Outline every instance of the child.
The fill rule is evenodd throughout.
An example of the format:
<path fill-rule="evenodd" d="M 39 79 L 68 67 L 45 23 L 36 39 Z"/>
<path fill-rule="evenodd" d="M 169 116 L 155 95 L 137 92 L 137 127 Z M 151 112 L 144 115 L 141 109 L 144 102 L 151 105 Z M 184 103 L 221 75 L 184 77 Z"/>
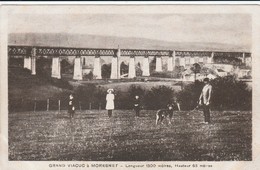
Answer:
<path fill-rule="evenodd" d="M 140 115 L 139 116 L 140 112 L 140 100 L 138 95 L 136 95 L 134 101 L 134 109 L 136 113 L 136 117 L 139 117 Z"/>
<path fill-rule="evenodd" d="M 115 91 L 113 89 L 109 89 L 107 90 L 106 101 L 106 110 L 108 110 L 108 113 L 109 119 L 112 115 L 112 111 L 114 108 L 114 101 L 115 97 L 113 93 Z"/>
<path fill-rule="evenodd" d="M 68 107 L 68 111 L 70 118 L 73 118 L 75 113 L 75 105 L 74 98 L 72 94 L 70 94 L 69 99 Z"/>

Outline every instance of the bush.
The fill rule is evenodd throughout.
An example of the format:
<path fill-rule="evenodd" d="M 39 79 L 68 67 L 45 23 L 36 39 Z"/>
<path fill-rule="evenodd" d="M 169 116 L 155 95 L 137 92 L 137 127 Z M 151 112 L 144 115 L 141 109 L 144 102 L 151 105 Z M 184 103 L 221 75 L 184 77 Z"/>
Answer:
<path fill-rule="evenodd" d="M 91 70 L 89 73 L 84 75 L 83 78 L 83 79 L 92 80 L 94 77 L 93 72 Z"/>
<path fill-rule="evenodd" d="M 226 53 L 226 54 L 219 55 L 215 55 L 213 59 L 214 59 L 214 63 L 227 64 L 229 64 L 237 66 L 241 66 L 242 65 L 242 61 L 239 57 L 238 59 L 238 56 L 233 56 L 230 54 Z"/>
<path fill-rule="evenodd" d="M 178 102 L 180 103 L 181 109 L 182 110 L 189 110 L 193 109 L 197 106 L 200 94 L 203 87 L 203 83 L 198 81 L 194 82 L 196 83 L 189 84 L 185 86 L 183 90 L 178 93 L 177 96 Z"/>
<path fill-rule="evenodd" d="M 174 73 L 173 76 L 175 78 L 182 78 L 182 74 L 185 69 L 184 66 L 175 66 L 173 72 Z"/>
<path fill-rule="evenodd" d="M 103 66 L 102 64 L 101 71 L 101 75 L 103 79 L 110 78 L 111 72 L 111 64 L 104 64 Z"/>
<path fill-rule="evenodd" d="M 174 94 L 174 90 L 172 88 L 165 86 L 161 86 L 157 87 L 153 87 L 150 91 L 149 90 L 146 94 L 144 98 L 144 102 L 147 109 L 156 109 L 165 108 L 168 103 L 172 103 L 173 101 Z"/>
<path fill-rule="evenodd" d="M 75 100 L 82 103 L 81 104 L 82 109 L 88 109 L 89 107 L 90 102 L 91 104 L 93 109 L 98 109 L 98 105 L 101 104 L 103 107 L 105 104 L 106 91 L 104 88 L 98 87 L 97 88 L 95 84 L 88 84 L 84 86 L 79 86 L 75 91 Z"/>
<path fill-rule="evenodd" d="M 73 89 L 72 85 L 70 85 L 68 81 L 61 79 L 51 78 L 50 81 L 51 84 L 57 87 L 64 89 L 72 90 Z"/>
<path fill-rule="evenodd" d="M 132 85 L 131 85 L 128 90 L 127 93 L 120 95 L 121 98 L 117 101 L 121 101 L 117 104 L 122 105 L 122 108 L 128 109 L 132 109 L 133 107 L 133 101 L 136 95 L 138 95 L 140 97 L 140 101 L 142 101 L 146 93 L 145 89 L 141 88 L 140 86 Z M 139 104 L 143 105 L 143 103 L 142 102 Z M 125 98 L 122 98 L 123 97 Z"/>
<path fill-rule="evenodd" d="M 50 79 L 51 75 L 51 69 L 52 71 L 51 64 L 52 66 L 52 61 L 53 60 L 42 57 L 40 57 L 40 58 L 36 60 L 36 75 L 42 77 L 40 78 Z"/>
<path fill-rule="evenodd" d="M 141 65 L 139 62 L 135 68 L 136 70 L 136 74 L 137 78 L 138 76 L 142 76 L 143 70 L 142 72 Z"/>
<path fill-rule="evenodd" d="M 164 72 L 155 72 L 151 73 L 151 75 L 149 76 L 154 77 L 169 78 L 172 78 L 174 74 L 172 73 L 174 72 L 166 71 Z"/>
<path fill-rule="evenodd" d="M 146 90 L 140 87 L 141 86 L 131 85 L 128 90 L 129 97 L 132 98 L 133 98 L 137 95 L 141 97 L 144 96 L 146 91 L 144 91 Z"/>
<path fill-rule="evenodd" d="M 251 110 L 252 108 L 252 92 L 251 90 L 247 88 L 247 84 L 241 81 L 235 80 L 237 79 L 233 76 L 228 76 L 224 77 L 220 77 L 215 79 L 210 82 L 213 88 L 212 95 L 211 108 L 215 110 Z M 188 85 L 184 87 L 184 89 L 177 94 L 177 97 L 180 102 L 182 111 L 183 110 L 189 110 L 194 108 L 197 104 L 201 91 L 203 87 L 203 83 L 201 82 L 196 81 L 196 83 L 193 83 Z"/>
<path fill-rule="evenodd" d="M 130 109 L 134 108 L 132 107 L 132 103 L 131 99 L 128 94 L 129 93 L 118 91 L 116 91 L 115 96 L 115 108 L 118 109 Z"/>
<path fill-rule="evenodd" d="M 67 61 L 69 60 L 64 59 L 63 60 L 62 59 L 60 63 L 61 65 L 61 73 L 69 74 L 73 74 L 73 70 L 74 68 L 73 64 L 71 64 Z"/>
<path fill-rule="evenodd" d="M 248 89 L 246 83 L 241 81 L 235 80 L 237 79 L 233 76 L 225 76 L 227 77 L 222 77 L 214 79 L 211 83 L 213 87 L 212 104 L 212 108 L 216 109 L 225 110 L 251 110 L 252 108 L 252 90 Z"/>
<path fill-rule="evenodd" d="M 14 66 L 23 67 L 24 61 L 23 60 L 25 59 L 21 58 L 14 58 L 10 57 L 8 60 L 8 66 Z"/>

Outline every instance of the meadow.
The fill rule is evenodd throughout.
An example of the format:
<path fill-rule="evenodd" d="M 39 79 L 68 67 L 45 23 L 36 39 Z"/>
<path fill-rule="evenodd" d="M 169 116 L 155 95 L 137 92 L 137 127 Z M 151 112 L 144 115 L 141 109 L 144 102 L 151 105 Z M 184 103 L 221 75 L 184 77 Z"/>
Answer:
<path fill-rule="evenodd" d="M 39 161 L 108 161 L 248 161 L 252 160 L 252 111 L 212 111 L 212 124 L 207 125 L 203 123 L 203 113 L 199 111 L 190 112 L 186 111 L 175 111 L 171 126 L 165 120 L 162 124 L 155 126 L 155 110 L 141 110 L 141 117 L 137 118 L 132 110 L 114 110 L 113 117 L 109 119 L 105 110 L 85 110 L 83 111 L 77 111 L 74 119 L 69 119 L 67 111 L 17 112 L 13 113 L 9 113 L 9 160 L 14 161 L 18 160 Z"/>

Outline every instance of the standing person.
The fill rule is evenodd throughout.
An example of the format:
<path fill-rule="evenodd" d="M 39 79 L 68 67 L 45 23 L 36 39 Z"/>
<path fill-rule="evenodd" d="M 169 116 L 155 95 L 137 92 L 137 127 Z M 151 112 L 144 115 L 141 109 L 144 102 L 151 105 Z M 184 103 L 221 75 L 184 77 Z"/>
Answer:
<path fill-rule="evenodd" d="M 69 96 L 68 111 L 70 118 L 73 118 L 75 113 L 75 103 L 73 95 L 74 94 L 70 94 Z"/>
<path fill-rule="evenodd" d="M 112 111 L 114 108 L 114 100 L 115 98 L 113 92 L 115 91 L 113 89 L 109 89 L 107 90 L 106 101 L 106 110 L 108 110 L 108 113 L 109 119 L 112 115 Z"/>
<path fill-rule="evenodd" d="M 141 116 L 139 115 L 140 113 L 140 100 L 138 95 L 136 95 L 134 99 L 134 109 L 136 114 L 136 118 L 137 117 Z"/>
<path fill-rule="evenodd" d="M 210 122 L 210 109 L 211 99 L 212 91 L 212 87 L 209 83 L 209 79 L 207 78 L 205 78 L 204 81 L 203 81 L 205 85 L 204 86 L 201 93 L 199 100 L 199 104 L 202 105 L 204 114 L 205 124 L 209 124 Z"/>

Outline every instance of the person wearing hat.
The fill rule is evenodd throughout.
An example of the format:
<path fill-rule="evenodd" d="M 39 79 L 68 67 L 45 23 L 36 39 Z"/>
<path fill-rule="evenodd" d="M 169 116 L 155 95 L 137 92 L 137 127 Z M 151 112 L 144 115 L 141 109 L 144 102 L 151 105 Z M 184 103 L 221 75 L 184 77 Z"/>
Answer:
<path fill-rule="evenodd" d="M 69 96 L 68 111 L 70 118 L 73 118 L 75 113 L 75 104 L 73 94 L 70 94 Z"/>
<path fill-rule="evenodd" d="M 212 91 L 212 87 L 209 83 L 209 78 L 205 78 L 203 81 L 205 85 L 204 86 L 200 95 L 199 100 L 199 105 L 201 105 L 203 109 L 204 115 L 205 124 L 209 124 L 210 122 L 210 109 L 211 99 Z"/>
<path fill-rule="evenodd" d="M 106 101 L 106 110 L 108 110 L 108 113 L 109 119 L 112 115 L 112 110 L 114 110 L 114 100 L 115 98 L 113 92 L 115 91 L 113 89 L 109 89 L 107 90 Z"/>

